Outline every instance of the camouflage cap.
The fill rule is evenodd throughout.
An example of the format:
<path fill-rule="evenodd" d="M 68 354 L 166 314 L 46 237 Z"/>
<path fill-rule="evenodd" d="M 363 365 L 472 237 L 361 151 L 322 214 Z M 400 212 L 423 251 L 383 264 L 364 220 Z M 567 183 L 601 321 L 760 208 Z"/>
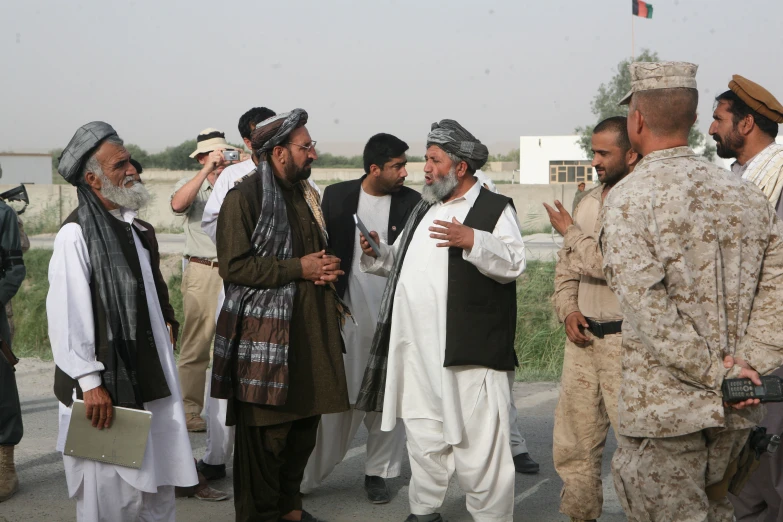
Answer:
<path fill-rule="evenodd" d="M 762 115 L 779 124 L 783 122 L 783 107 L 779 101 L 768 91 L 761 86 L 739 75 L 733 75 L 732 80 L 729 84 L 729 88 L 753 110 Z"/>
<path fill-rule="evenodd" d="M 695 77 L 699 65 L 686 62 L 635 62 L 629 65 L 631 80 L 631 91 L 619 102 L 620 106 L 629 104 L 633 93 L 652 90 L 675 88 L 697 88 Z"/>

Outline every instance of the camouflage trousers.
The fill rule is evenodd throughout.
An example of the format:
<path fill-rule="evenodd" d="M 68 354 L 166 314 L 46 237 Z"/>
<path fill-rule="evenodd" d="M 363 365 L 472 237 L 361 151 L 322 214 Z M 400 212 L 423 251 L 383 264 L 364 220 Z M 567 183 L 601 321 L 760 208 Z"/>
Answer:
<path fill-rule="evenodd" d="M 630 522 L 731 522 L 733 518 L 733 508 L 727 497 L 717 501 L 709 500 L 705 492 L 706 487 L 721 481 L 730 462 L 738 456 L 748 437 L 750 430 L 727 430 L 723 428 L 709 428 L 696 433 L 668 438 L 642 438 L 618 437 L 618 448 L 612 462 L 612 468 L 615 486 L 621 504 Z"/>
<path fill-rule="evenodd" d="M 622 369 L 621 334 L 613 334 L 600 339 L 594 336 L 590 345 L 582 348 L 566 340 L 560 395 L 555 414 L 553 441 L 553 456 L 555 468 L 564 483 L 561 495 L 560 512 L 574 518 L 588 520 L 597 519 L 602 512 L 603 494 L 601 475 L 602 456 L 609 427 L 616 424 L 618 398 Z"/>

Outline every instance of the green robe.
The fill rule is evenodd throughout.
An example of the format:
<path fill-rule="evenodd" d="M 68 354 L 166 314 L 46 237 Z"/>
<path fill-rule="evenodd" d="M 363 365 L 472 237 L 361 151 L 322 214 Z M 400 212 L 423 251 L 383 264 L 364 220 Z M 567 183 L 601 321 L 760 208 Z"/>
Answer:
<path fill-rule="evenodd" d="M 251 238 L 261 212 L 261 179 L 257 176 L 250 176 L 228 193 L 221 208 L 217 226 L 217 249 L 220 275 L 225 282 L 252 287 L 281 286 L 291 281 L 297 282 L 290 328 L 289 361 L 289 392 L 285 406 L 263 406 L 230 400 L 226 424 L 235 425 L 236 408 L 242 408 L 241 415 L 247 425 L 266 426 L 283 423 L 316 415 L 348 411 L 349 405 L 343 358 L 343 343 L 340 331 L 340 320 L 336 304 L 336 293 L 330 288 L 302 279 L 301 257 L 325 249 L 318 227 L 298 185 L 293 185 L 276 177 L 287 207 L 287 213 L 292 233 L 293 258 L 285 260 L 248 255 L 252 251 Z"/>

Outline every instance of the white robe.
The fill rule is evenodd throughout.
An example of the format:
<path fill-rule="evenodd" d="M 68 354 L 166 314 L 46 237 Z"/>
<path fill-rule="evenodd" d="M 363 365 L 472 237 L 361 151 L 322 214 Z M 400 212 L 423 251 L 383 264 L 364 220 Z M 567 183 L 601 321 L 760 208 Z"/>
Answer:
<path fill-rule="evenodd" d="M 94 318 L 91 306 L 90 279 L 91 270 L 89 255 L 81 227 L 71 222 L 60 229 L 56 237 L 48 274 L 50 287 L 47 299 L 47 311 L 50 339 L 55 362 L 66 374 L 78 380 L 82 390 L 87 391 L 101 385 L 100 371 L 105 368 L 95 357 Z M 115 468 L 118 475 L 135 489 L 154 494 L 160 486 L 191 486 L 198 483 L 190 442 L 186 428 L 179 381 L 168 330 L 162 313 L 153 277 L 149 253 L 140 242 L 138 232 L 134 230 L 135 245 L 139 255 L 151 325 L 161 364 L 171 396 L 143 404 L 144 408 L 153 414 L 151 427 L 143 463 L 140 470 L 101 463 L 101 466 Z M 75 495 L 84 478 L 84 459 L 63 456 L 69 495 Z M 72 410 L 59 404 L 59 432 L 56 450 L 63 452 Z M 141 225 L 134 222 L 136 211 L 122 210 L 122 216 L 125 221 L 141 229 Z"/>
<path fill-rule="evenodd" d="M 462 223 L 478 197 L 481 187 L 477 182 L 464 196 L 448 202 L 434 204 L 421 221 L 408 248 L 394 297 L 382 429 L 387 432 L 394 428 L 397 419 L 429 419 L 442 422 L 444 440 L 451 445 L 460 444 L 466 419 L 470 417 L 490 369 L 474 366 L 443 367 L 446 345 L 446 313 L 448 286 L 448 249 L 435 246 L 442 241 L 430 238 L 430 229 L 434 220 L 451 221 L 453 217 Z M 515 212 L 511 206 L 507 206 L 492 233 L 475 230 L 473 249 L 463 252 L 463 259 L 475 265 L 481 273 L 501 283 L 513 282 L 525 269 L 524 246 Z M 397 241 L 392 247 L 382 242 L 382 255 L 378 260 L 362 255 L 362 270 L 380 275 L 389 273 L 401 242 Z M 505 394 L 498 391 L 497 396 L 505 401 L 509 398 L 507 373 L 502 371 L 503 379 L 491 378 L 488 383 L 505 382 Z"/>

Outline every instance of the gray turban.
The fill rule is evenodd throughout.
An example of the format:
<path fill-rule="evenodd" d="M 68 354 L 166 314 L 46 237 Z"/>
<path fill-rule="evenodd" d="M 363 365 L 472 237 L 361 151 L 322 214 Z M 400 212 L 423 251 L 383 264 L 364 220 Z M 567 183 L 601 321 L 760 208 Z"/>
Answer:
<path fill-rule="evenodd" d="M 427 138 L 427 146 L 436 145 L 445 151 L 454 155 L 467 163 L 473 171 L 478 170 L 486 163 L 488 157 L 488 148 L 457 122 L 449 119 L 445 119 L 432 124 L 431 131 Z"/>
<path fill-rule="evenodd" d="M 271 150 L 276 146 L 280 145 L 286 141 L 293 130 L 306 124 L 308 120 L 308 114 L 304 109 L 298 108 L 289 112 L 276 115 L 265 120 L 257 124 L 251 135 L 251 144 L 256 155 L 260 158 Z"/>
<path fill-rule="evenodd" d="M 84 125 L 78 129 L 68 144 L 63 151 L 59 159 L 58 173 L 68 182 L 73 185 L 77 185 L 81 178 L 83 166 L 86 160 L 102 141 L 111 136 L 117 136 L 116 131 L 108 124 L 104 122 L 96 121 Z"/>

